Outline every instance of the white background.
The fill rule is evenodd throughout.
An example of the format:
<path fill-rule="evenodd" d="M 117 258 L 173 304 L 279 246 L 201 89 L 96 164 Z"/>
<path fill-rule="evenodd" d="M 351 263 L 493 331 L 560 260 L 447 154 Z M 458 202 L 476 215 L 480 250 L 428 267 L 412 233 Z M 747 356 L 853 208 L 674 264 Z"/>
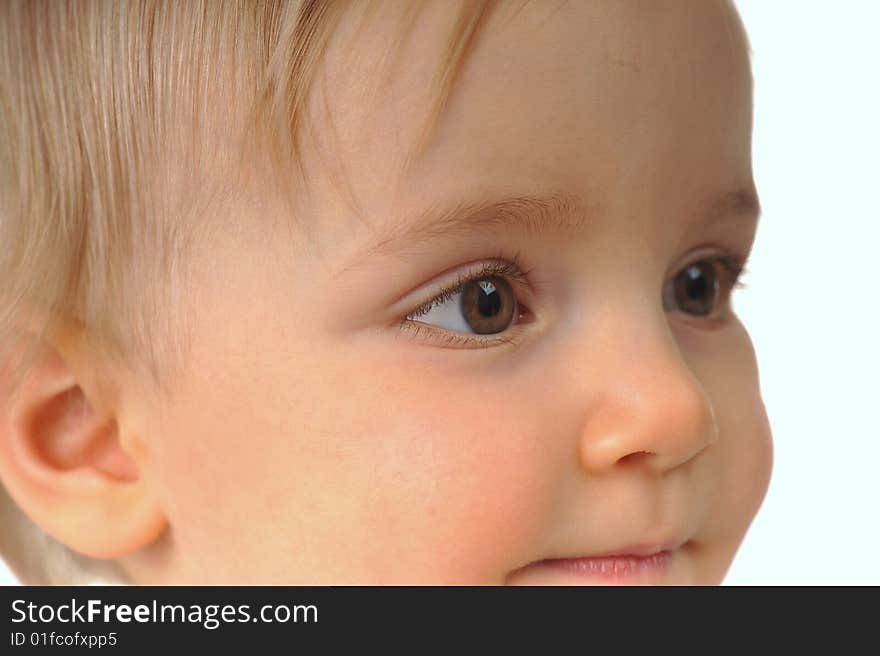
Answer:
<path fill-rule="evenodd" d="M 762 389 L 775 438 L 775 465 L 769 493 L 727 577 L 726 584 L 880 584 L 880 405 L 880 266 L 875 261 L 880 248 L 880 111 L 880 1 L 737 0 L 752 45 L 755 86 L 754 172 L 764 210 L 744 289 L 737 292 L 735 307 L 752 334 L 760 366 Z M 0 567 L 0 584 L 12 581 Z"/>
<path fill-rule="evenodd" d="M 880 584 L 880 381 L 880 264 L 880 37 L 880 3 L 873 1 L 737 0 L 751 42 L 755 82 L 754 173 L 764 210 L 746 284 L 735 304 L 756 345 L 763 393 L 775 438 L 775 467 L 768 496 L 727 577 L 726 584 Z"/>

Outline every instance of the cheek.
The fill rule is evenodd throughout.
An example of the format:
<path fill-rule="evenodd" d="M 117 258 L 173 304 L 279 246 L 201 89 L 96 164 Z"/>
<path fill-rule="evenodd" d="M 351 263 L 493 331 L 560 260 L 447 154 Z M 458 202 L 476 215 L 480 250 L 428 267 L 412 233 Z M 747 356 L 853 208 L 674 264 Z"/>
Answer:
<path fill-rule="evenodd" d="M 393 372 L 386 369 L 382 379 L 386 388 L 378 395 L 375 387 L 363 388 L 351 398 L 349 413 L 341 424 L 362 427 L 357 440 L 367 446 L 360 466 L 366 477 L 359 484 L 370 487 L 376 503 L 370 514 L 385 542 L 381 551 L 374 554 L 372 568 L 381 571 L 387 580 L 398 580 L 402 563 L 406 563 L 419 580 L 437 580 L 452 583 L 499 583 L 520 557 L 518 552 L 545 519 L 550 501 L 547 480 L 553 474 L 535 422 L 524 410 L 527 406 L 511 397 L 497 381 L 492 385 L 476 376 L 414 376 L 412 371 Z M 371 411 L 390 398 L 395 400 L 380 416 Z"/>
<path fill-rule="evenodd" d="M 714 445 L 705 474 L 710 477 L 706 487 L 716 492 L 711 496 L 707 512 L 707 530 L 732 558 L 762 503 L 768 489 L 773 461 L 772 433 L 764 404 L 760 394 L 758 371 L 754 350 L 745 328 L 737 322 L 726 337 L 725 342 L 718 350 L 724 356 L 706 357 L 699 360 L 700 375 L 712 400 L 719 431 L 719 441 Z"/>
<path fill-rule="evenodd" d="M 295 378 L 289 366 L 245 376 L 206 376 L 178 396 L 177 410 L 156 431 L 164 437 L 156 456 L 169 516 L 182 552 L 198 556 L 184 566 L 202 573 L 222 571 L 241 580 L 310 581 L 320 572 L 328 581 L 499 583 L 521 556 L 518 550 L 535 534 L 549 507 L 547 478 L 552 471 L 535 416 L 526 415 L 524 399 L 515 399 L 503 385 L 476 376 L 436 374 L 390 363 L 389 358 L 374 362 L 334 349 L 334 358 L 299 355 Z"/>
<path fill-rule="evenodd" d="M 721 463 L 718 474 L 723 491 L 719 504 L 723 506 L 721 510 L 728 519 L 729 529 L 732 534 L 744 533 L 756 514 L 767 492 L 772 468 L 772 436 L 763 403 L 758 395 L 745 393 L 734 412 L 721 412 L 719 418 L 722 434 L 717 455 Z"/>
<path fill-rule="evenodd" d="M 174 411 L 166 415 L 161 423 L 155 424 L 152 432 L 156 436 L 155 469 L 163 502 L 172 531 L 180 573 L 175 580 L 192 580 L 210 582 L 219 575 L 234 581 L 254 580 L 254 562 L 279 556 L 255 551 L 255 542 L 270 547 L 273 541 L 264 534 L 282 529 L 278 508 L 285 497 L 277 494 L 283 487 L 283 479 L 294 474 L 288 452 L 280 453 L 278 447 L 286 436 L 273 431 L 265 422 L 268 417 L 265 395 L 252 395 L 230 380 L 213 378 L 181 390 Z"/>

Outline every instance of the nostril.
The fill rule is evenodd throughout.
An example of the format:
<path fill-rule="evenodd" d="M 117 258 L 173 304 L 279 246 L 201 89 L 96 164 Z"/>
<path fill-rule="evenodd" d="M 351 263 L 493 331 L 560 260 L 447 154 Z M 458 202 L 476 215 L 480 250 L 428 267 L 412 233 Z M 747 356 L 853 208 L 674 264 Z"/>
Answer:
<path fill-rule="evenodd" d="M 637 465 L 647 458 L 648 458 L 656 454 L 648 451 L 637 451 L 629 454 L 621 458 L 618 463 L 622 465 Z"/>

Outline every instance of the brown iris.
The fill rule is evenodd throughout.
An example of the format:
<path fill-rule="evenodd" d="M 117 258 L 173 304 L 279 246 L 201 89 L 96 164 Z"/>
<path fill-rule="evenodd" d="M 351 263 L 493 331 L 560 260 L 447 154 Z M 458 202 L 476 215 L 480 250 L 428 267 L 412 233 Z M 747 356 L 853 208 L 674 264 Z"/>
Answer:
<path fill-rule="evenodd" d="M 693 264 L 685 268 L 674 280 L 674 292 L 675 300 L 679 309 L 689 314 L 703 316 L 710 314 L 715 306 L 719 292 L 719 280 L 715 269 L 710 262 L 703 261 Z"/>
<path fill-rule="evenodd" d="M 461 312 L 469 326 L 478 334 L 492 334 L 502 332 L 507 328 L 513 317 L 516 306 L 516 298 L 511 286 L 502 278 L 495 276 L 486 276 L 467 283 L 463 286 L 461 296 Z"/>

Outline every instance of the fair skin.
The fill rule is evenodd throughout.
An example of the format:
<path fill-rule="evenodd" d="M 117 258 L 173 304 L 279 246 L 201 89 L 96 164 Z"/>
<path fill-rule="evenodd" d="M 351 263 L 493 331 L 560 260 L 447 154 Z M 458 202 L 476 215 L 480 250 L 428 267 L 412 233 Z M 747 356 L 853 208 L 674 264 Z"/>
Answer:
<path fill-rule="evenodd" d="M 75 549 L 117 559 L 135 583 L 389 583 L 510 584 L 598 582 L 540 563 L 545 560 L 629 553 L 634 546 L 664 546 L 670 553 L 664 568 L 625 580 L 637 583 L 718 583 L 723 579 L 767 491 L 773 455 L 750 336 L 730 307 L 730 277 L 718 257 L 747 256 L 758 225 L 751 166 L 751 84 L 744 42 L 727 4 L 606 2 L 532 3 L 516 13 L 506 6 L 492 16 L 463 69 L 429 149 L 405 171 L 401 165 L 432 101 L 428 84 L 452 18 L 452 4 L 439 2 L 425 10 L 382 93 L 372 102 L 367 83 L 388 45 L 393 20 L 360 36 L 355 53 L 335 35 L 313 102 L 316 115 L 312 194 L 298 209 L 316 228 L 313 242 L 284 229 L 284 203 L 255 179 L 219 211 L 242 217 L 193 256 L 189 311 L 194 336 L 185 374 L 172 380 L 170 403 L 119 376 L 112 395 L 81 379 L 86 397 L 116 421 L 117 435 L 94 472 L 91 496 L 73 486 L 65 512 L 106 528 L 84 532 L 29 495 L 26 477 L 7 462 L 1 472 L 22 506 Z M 426 210 L 524 196 L 567 198 L 558 218 L 529 209 L 530 226 L 495 223 L 409 240 L 401 234 Z M 515 310 L 510 321 L 490 317 L 491 330 L 478 335 L 464 317 L 477 315 L 477 302 L 457 311 L 454 298 L 419 317 L 405 318 L 461 276 L 515 258 L 527 273 L 524 285 L 496 273 L 494 299 Z M 87 356 L 58 344 L 63 361 L 76 373 Z M 701 276 L 689 296 L 679 290 L 688 271 Z M 448 343 L 449 335 L 486 341 Z"/>

